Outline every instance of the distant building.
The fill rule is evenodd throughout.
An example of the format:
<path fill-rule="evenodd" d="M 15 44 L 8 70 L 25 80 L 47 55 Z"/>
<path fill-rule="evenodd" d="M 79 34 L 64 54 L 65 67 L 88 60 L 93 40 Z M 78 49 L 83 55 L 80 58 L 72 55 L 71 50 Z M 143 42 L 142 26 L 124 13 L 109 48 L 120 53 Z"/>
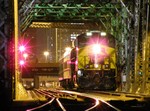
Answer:
<path fill-rule="evenodd" d="M 44 63 L 46 58 L 45 57 L 43 53 L 45 52 L 43 51 L 47 51 L 49 52 L 49 56 L 47 58 L 49 63 L 51 63 L 58 62 L 58 61 L 62 56 L 66 47 L 70 47 L 72 46 L 72 42 L 76 37 L 78 35 L 84 32 L 85 32 L 85 30 L 77 29 L 76 30 L 72 29 L 53 28 L 47 29 L 49 28 L 29 28 L 26 33 L 31 37 L 35 39 L 32 40 L 32 46 L 34 50 L 32 51 L 36 54 L 39 63 Z"/>

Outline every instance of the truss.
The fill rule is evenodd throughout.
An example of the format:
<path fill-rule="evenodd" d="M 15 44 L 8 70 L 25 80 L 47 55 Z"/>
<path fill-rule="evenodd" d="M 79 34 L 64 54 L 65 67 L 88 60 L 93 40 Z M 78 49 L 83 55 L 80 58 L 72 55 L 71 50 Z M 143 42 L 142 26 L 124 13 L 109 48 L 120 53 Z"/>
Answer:
<path fill-rule="evenodd" d="M 52 1 L 47 2 L 43 2 L 35 0 L 31 0 L 33 1 L 27 1 L 23 3 L 21 2 L 22 5 L 19 11 L 20 19 L 20 23 L 21 31 L 25 31 L 32 23 L 33 22 L 58 22 L 77 23 L 89 23 L 94 24 L 96 23 L 101 25 L 101 28 L 103 25 L 106 29 L 107 27 L 105 20 L 106 21 L 112 20 L 111 19 L 113 15 L 114 19 L 117 13 L 117 10 L 119 10 L 121 2 L 95 2 L 90 2 L 90 0 L 87 2 L 80 3 L 78 2 L 66 2 L 66 0 L 62 0 L 61 2 L 55 2 L 57 1 L 52 2 Z"/>
<path fill-rule="evenodd" d="M 97 29 L 101 29 L 101 28 L 100 24 L 94 23 L 63 23 L 59 22 L 55 23 L 51 22 L 32 22 L 32 24 L 28 27 L 33 28 L 61 28 L 65 29 L 63 28 L 70 29 L 92 29 L 96 30 Z"/>
<path fill-rule="evenodd" d="M 12 87 L 12 76 L 14 75 L 13 71 L 14 71 L 13 63 L 14 65 L 13 56 L 12 34 L 13 31 L 12 30 L 13 23 L 12 14 L 11 10 L 12 2 L 8 0 L 0 0 L 0 87 L 1 91 L 0 92 L 0 96 L 1 100 L 5 100 L 3 101 L 3 105 L 0 106 L 0 110 L 9 110 L 11 101 L 12 101 L 12 92 L 13 94 Z M 8 107 L 4 107 L 7 105 L 8 105 Z"/>

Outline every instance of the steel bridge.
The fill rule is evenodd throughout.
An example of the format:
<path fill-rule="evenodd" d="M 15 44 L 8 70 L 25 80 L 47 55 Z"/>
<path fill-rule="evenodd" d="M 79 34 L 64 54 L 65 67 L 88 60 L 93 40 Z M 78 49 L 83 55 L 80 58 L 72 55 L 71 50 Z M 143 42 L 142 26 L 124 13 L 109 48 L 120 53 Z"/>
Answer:
<path fill-rule="evenodd" d="M 85 29 L 94 29 L 105 30 L 113 34 L 116 38 L 117 44 L 116 48 L 118 57 L 118 68 L 120 65 L 120 71 L 118 81 L 122 84 L 118 87 L 118 91 L 136 94 L 143 94 L 150 95 L 150 19 L 149 21 L 150 15 L 149 9 L 150 1 L 148 0 L 86 0 L 17 0 L 12 1 L 10 0 L 0 0 L 0 90 L 0 98 L 5 98 L 5 103 L 8 103 L 12 101 L 12 98 L 17 98 L 13 95 L 15 92 L 14 87 L 18 77 L 17 54 L 17 50 L 16 52 L 18 41 L 18 36 L 22 34 L 29 28 L 63 28 L 74 29 L 78 28 Z"/>

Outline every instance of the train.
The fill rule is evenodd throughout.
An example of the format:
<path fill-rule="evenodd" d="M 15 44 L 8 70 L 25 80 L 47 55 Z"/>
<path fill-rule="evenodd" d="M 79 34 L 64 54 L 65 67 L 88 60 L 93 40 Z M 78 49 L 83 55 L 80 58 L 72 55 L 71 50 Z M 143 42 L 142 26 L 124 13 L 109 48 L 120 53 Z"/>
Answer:
<path fill-rule="evenodd" d="M 60 66 L 59 67 L 59 80 L 61 87 L 65 88 L 66 89 L 72 89 L 76 88 L 78 89 L 99 90 L 113 90 L 111 91 L 116 90 L 116 79 L 117 73 L 116 58 L 115 41 L 115 37 L 112 35 L 103 31 L 88 31 L 77 36 L 73 43 L 75 45 L 72 47 L 67 49 L 64 54 L 62 58 L 59 61 Z"/>

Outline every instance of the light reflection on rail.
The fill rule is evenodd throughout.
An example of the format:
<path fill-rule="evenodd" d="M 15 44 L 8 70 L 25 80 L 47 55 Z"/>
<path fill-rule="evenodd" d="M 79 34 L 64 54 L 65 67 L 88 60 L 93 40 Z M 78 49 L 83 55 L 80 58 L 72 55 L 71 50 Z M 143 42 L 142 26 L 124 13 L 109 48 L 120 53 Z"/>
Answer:
<path fill-rule="evenodd" d="M 40 106 L 30 109 L 26 110 L 27 111 L 32 111 L 42 108 L 47 105 L 51 104 L 55 99 L 56 98 L 52 98 L 50 101 Z"/>
<path fill-rule="evenodd" d="M 90 108 L 89 108 L 86 110 L 84 111 L 89 111 L 93 109 L 99 105 L 99 103 L 100 105 L 99 100 L 96 99 L 96 102 L 94 106 Z"/>
<path fill-rule="evenodd" d="M 84 111 L 88 111 L 93 109 L 99 105 L 101 103 L 98 101 L 102 101 L 101 102 L 106 104 L 112 108 L 117 111 L 121 111 L 121 110 L 115 107 L 102 99 L 99 99 L 99 100 L 95 98 L 90 97 L 86 95 L 87 96 L 83 95 L 86 97 L 90 98 L 95 99 L 96 103 L 94 106 Z M 63 90 L 60 92 L 70 93 L 71 94 L 75 94 L 80 95 L 78 94 L 82 95 L 80 93 L 71 91 Z"/>
<path fill-rule="evenodd" d="M 95 98 L 87 97 L 82 95 L 74 94 L 70 93 L 72 92 L 62 91 L 57 91 L 41 90 L 37 90 L 38 93 L 39 91 L 39 93 L 44 95 L 47 99 L 48 101 L 50 98 L 50 101 L 44 104 L 37 107 L 26 110 L 27 111 L 32 111 L 46 108 L 47 106 L 50 108 L 51 106 L 50 107 L 47 105 L 54 105 L 53 104 L 53 102 L 56 102 L 57 103 L 59 107 L 57 107 L 63 111 L 67 111 L 68 106 L 66 106 L 66 109 L 65 106 L 64 107 L 63 102 L 59 99 L 67 99 L 68 101 L 67 101 L 70 105 L 69 101 L 69 98 L 68 100 L 66 96 L 70 97 L 71 99 L 72 95 L 76 95 L 76 97 L 78 96 L 79 99 L 83 99 L 83 103 L 84 101 L 85 103 L 88 102 L 84 100 L 86 98 L 90 100 L 91 102 L 82 108 L 86 109 L 83 111 L 91 111 L 98 108 L 100 104 L 100 101 L 100 100 L 99 100 Z M 113 111 L 122 111 L 120 110 L 117 108 L 116 108 L 108 103 L 102 100 L 101 100 L 101 102 L 105 104 L 113 109 Z M 60 95 L 65 95 L 61 97 Z M 74 105 L 73 102 L 71 105 Z M 74 100 L 73 97 L 72 100 Z M 91 104 L 90 106 L 88 105 Z M 72 106 L 69 106 L 69 108 L 70 107 Z M 77 98 L 75 99 L 77 100 Z"/>
<path fill-rule="evenodd" d="M 61 103 L 58 98 L 56 100 L 63 111 L 67 111 L 66 110 Z"/>

